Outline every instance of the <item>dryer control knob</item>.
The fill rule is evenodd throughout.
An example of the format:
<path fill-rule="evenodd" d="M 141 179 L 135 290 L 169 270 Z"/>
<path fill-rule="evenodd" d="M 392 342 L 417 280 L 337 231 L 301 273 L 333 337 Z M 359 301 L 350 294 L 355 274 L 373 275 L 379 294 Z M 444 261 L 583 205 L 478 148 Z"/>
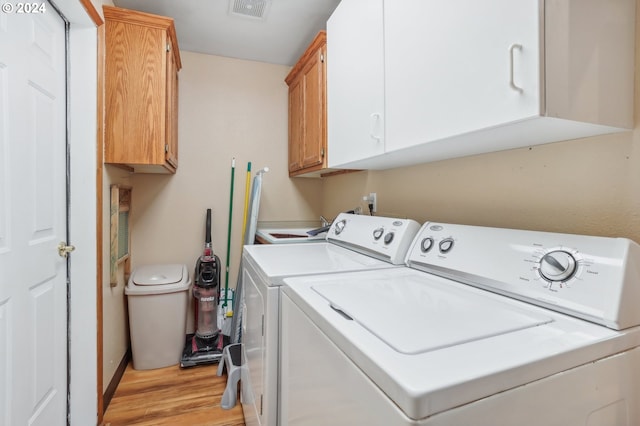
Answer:
<path fill-rule="evenodd" d="M 453 238 L 446 238 L 439 242 L 439 251 L 444 254 L 449 252 L 453 247 L 454 246 L 454 242 Z"/>
<path fill-rule="evenodd" d="M 382 236 L 384 232 L 384 228 L 381 227 L 376 229 L 373 232 L 373 236 L 375 240 L 379 240 Z"/>
<path fill-rule="evenodd" d="M 384 238 L 384 243 L 386 244 L 390 244 L 393 240 L 394 236 L 394 232 L 390 232 L 386 234 Z"/>
<path fill-rule="evenodd" d="M 341 220 L 335 224 L 335 234 L 338 235 L 343 231 L 346 225 L 346 220 L 344 219 L 342 220 Z"/>
<path fill-rule="evenodd" d="M 421 245 L 421 252 L 426 253 L 430 251 L 434 244 L 434 239 L 431 237 L 427 237 L 422 240 Z"/>
<path fill-rule="evenodd" d="M 576 271 L 576 260 L 570 253 L 563 250 L 556 250 L 548 253 L 543 256 L 540 262 L 540 273 L 543 278 L 551 282 L 555 282 L 566 281 L 574 275 Z"/>

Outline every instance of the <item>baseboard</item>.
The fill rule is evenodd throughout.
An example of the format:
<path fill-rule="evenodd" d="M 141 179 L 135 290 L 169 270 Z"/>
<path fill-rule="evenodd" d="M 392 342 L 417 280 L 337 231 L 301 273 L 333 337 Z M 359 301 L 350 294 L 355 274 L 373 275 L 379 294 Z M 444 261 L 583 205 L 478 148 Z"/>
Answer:
<path fill-rule="evenodd" d="M 105 413 L 107 409 L 125 372 L 126 368 L 128 364 L 131 359 L 131 351 L 132 350 L 128 349 L 117 368 L 108 386 L 103 395 L 103 409 Z"/>

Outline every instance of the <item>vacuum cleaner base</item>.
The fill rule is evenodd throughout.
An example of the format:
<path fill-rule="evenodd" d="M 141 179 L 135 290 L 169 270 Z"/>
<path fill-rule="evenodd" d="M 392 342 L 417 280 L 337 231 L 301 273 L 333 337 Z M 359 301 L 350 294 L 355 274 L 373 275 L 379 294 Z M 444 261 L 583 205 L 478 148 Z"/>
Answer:
<path fill-rule="evenodd" d="M 215 343 L 214 345 L 204 343 L 193 334 L 189 334 L 186 336 L 185 345 L 180 362 L 180 367 L 184 368 L 202 365 L 218 363 L 222 357 L 223 354 L 222 349 L 229 344 L 229 338 L 221 333 L 219 333 L 218 336 L 213 338 L 211 343 Z"/>

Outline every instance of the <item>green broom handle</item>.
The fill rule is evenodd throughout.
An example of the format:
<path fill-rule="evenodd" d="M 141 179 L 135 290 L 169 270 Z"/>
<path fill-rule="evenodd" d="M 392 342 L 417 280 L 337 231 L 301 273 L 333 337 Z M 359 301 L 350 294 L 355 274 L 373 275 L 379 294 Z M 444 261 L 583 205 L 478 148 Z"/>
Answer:
<path fill-rule="evenodd" d="M 231 235 L 232 223 L 233 201 L 234 188 L 235 168 L 235 156 L 232 160 L 231 175 L 230 195 L 229 210 L 228 230 L 227 247 L 226 267 L 225 282 L 225 294 L 224 301 L 222 306 L 227 307 L 228 293 L 229 267 L 230 261 L 230 254 Z"/>

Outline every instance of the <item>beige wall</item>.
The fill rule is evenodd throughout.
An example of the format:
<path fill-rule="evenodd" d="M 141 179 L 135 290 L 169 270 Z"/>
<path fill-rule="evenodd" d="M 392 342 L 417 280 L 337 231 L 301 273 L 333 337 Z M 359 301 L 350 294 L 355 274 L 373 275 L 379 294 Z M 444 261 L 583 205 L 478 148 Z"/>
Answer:
<path fill-rule="evenodd" d="M 122 169 L 107 164 L 104 168 L 103 183 L 103 206 L 102 211 L 104 222 L 102 237 L 103 263 L 102 285 L 103 309 L 103 393 L 109 384 L 116 370 L 124 356 L 129 346 L 127 307 L 125 303 L 124 286 L 124 268 L 119 268 L 116 286 L 111 287 L 110 282 L 110 186 L 116 184 L 130 186 L 130 174 Z"/>
<path fill-rule="evenodd" d="M 637 125 L 640 121 L 640 54 L 640 30 L 636 30 L 636 83 L 635 130 L 623 133 L 443 161 L 411 167 L 381 171 L 368 171 L 333 177 L 324 181 L 322 211 L 325 216 L 332 217 L 362 200 L 362 196 L 372 192 L 377 192 L 379 214 L 409 217 L 421 222 L 434 221 L 609 236 L 625 236 L 640 243 L 640 129 Z"/>
<path fill-rule="evenodd" d="M 379 215 L 410 217 L 420 222 L 433 221 L 611 236 L 625 236 L 640 241 L 640 130 L 623 134 L 572 141 L 438 162 L 406 168 L 365 172 L 336 177 L 326 181 L 323 190 L 323 210 L 326 215 L 332 216 L 370 192 L 377 192 Z"/>

